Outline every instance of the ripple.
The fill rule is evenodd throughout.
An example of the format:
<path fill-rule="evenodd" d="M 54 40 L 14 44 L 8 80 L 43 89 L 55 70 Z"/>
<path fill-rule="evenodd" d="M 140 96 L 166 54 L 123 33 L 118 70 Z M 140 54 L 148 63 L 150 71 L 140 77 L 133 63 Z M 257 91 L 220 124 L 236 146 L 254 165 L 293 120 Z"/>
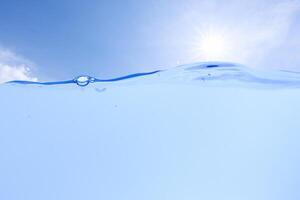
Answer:
<path fill-rule="evenodd" d="M 153 79 L 146 79 L 150 82 L 161 83 L 165 82 L 174 83 L 186 83 L 188 82 L 197 83 L 205 84 L 212 83 L 212 85 L 223 87 L 227 85 L 234 86 L 252 86 L 257 87 L 261 86 L 286 88 L 287 87 L 300 88 L 300 73 L 284 70 L 271 71 L 273 70 L 266 71 L 254 69 L 238 64 L 226 62 L 199 62 L 180 66 L 166 70 L 158 70 L 149 72 L 135 73 L 119 77 L 105 79 L 101 79 L 86 75 L 80 75 L 73 79 L 60 81 L 48 82 L 38 82 L 17 80 L 9 82 L 9 84 L 40 85 L 76 84 L 77 86 L 84 87 L 92 83 L 117 82 L 140 77 L 139 81 L 143 81 L 147 77 L 158 73 L 160 74 Z"/>

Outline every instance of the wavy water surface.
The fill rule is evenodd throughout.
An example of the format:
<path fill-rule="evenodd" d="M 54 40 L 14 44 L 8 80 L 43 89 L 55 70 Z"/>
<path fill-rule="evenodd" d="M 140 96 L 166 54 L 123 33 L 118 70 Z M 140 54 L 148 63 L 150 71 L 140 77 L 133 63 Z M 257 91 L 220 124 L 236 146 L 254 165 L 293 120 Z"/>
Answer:
<path fill-rule="evenodd" d="M 300 87 L 300 73 L 287 70 L 280 70 L 276 71 L 272 70 L 267 71 L 255 70 L 245 66 L 233 63 L 223 62 L 199 62 L 201 63 L 196 63 L 179 66 L 165 70 L 157 70 L 149 72 L 137 73 L 131 74 L 124 76 L 106 79 L 101 79 L 90 76 L 84 75 L 68 80 L 45 82 L 38 82 L 18 80 L 7 82 L 7 84 L 39 85 L 51 85 L 72 84 L 76 84 L 79 86 L 86 86 L 91 83 L 106 82 L 118 82 L 139 77 L 143 77 L 145 78 L 158 73 L 160 77 L 152 81 L 158 82 L 160 80 L 170 80 L 179 82 L 186 81 L 194 82 L 199 81 L 224 85 L 231 83 L 242 83 L 248 85 L 252 84 L 265 86 L 286 87 L 291 87 L 296 88 Z"/>

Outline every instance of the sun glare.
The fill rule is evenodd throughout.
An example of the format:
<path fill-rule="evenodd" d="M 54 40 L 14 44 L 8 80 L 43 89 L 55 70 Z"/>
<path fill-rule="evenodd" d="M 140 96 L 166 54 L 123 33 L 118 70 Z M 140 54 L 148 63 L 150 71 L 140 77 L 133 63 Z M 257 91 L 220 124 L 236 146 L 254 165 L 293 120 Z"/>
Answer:
<path fill-rule="evenodd" d="M 222 60 L 228 58 L 231 49 L 229 48 L 233 45 L 228 41 L 228 38 L 226 38 L 225 34 L 217 32 L 209 31 L 210 32 L 201 33 L 198 38 L 196 44 L 197 57 L 206 60 Z"/>

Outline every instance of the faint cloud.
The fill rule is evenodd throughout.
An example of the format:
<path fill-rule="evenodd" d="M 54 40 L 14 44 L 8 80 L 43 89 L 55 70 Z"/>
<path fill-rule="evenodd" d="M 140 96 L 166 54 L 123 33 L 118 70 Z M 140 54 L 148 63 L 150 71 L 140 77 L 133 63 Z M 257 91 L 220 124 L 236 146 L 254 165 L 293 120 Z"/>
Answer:
<path fill-rule="evenodd" d="M 34 64 L 30 61 L 18 55 L 13 52 L 6 49 L 0 49 L 0 83 L 2 83 L 13 80 L 22 80 L 37 81 L 37 78 L 31 75 L 31 70 L 30 66 L 34 66 Z"/>

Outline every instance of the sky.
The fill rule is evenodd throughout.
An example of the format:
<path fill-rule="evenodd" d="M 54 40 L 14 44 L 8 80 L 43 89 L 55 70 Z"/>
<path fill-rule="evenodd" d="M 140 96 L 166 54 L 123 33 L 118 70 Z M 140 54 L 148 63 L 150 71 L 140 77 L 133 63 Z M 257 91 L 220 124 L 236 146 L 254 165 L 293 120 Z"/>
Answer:
<path fill-rule="evenodd" d="M 181 64 L 205 61 L 221 61 L 236 62 L 255 68 L 300 70 L 300 39 L 298 35 L 300 30 L 300 0 L 255 0 L 251 1 L 241 0 L 157 0 L 153 1 L 135 0 L 86 1 L 68 0 L 34 1 L 0 0 L 0 82 L 18 79 L 40 81 L 68 79 L 84 74 L 102 78 L 112 77 L 137 72 L 141 72 L 169 68 Z"/>

